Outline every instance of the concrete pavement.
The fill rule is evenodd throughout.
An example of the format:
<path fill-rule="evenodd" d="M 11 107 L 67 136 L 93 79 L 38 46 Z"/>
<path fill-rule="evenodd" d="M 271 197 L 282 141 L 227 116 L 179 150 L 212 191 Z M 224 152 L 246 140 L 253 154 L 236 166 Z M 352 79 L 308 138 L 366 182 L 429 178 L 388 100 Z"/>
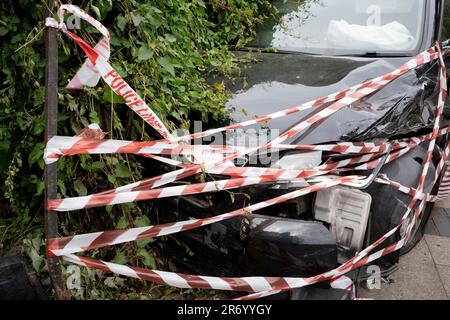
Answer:
<path fill-rule="evenodd" d="M 450 300 L 450 209 L 435 207 L 425 230 L 425 236 L 417 245 L 414 249 L 400 258 L 399 269 L 391 275 L 392 283 L 382 283 L 381 289 L 370 290 L 363 288 L 359 288 L 359 296 L 379 300 Z M 450 201 L 446 201 L 438 206 L 450 208 Z"/>

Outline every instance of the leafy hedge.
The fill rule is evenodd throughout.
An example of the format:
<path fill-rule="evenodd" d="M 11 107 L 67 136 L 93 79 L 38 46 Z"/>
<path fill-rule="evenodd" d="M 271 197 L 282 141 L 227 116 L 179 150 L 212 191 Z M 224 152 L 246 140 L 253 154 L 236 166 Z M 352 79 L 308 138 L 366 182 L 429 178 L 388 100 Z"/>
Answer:
<path fill-rule="evenodd" d="M 141 95 L 155 112 L 172 128 L 189 128 L 192 117 L 200 115 L 203 120 L 222 121 L 227 115 L 224 105 L 228 95 L 222 83 L 207 84 L 205 77 L 212 72 L 227 76 L 238 69 L 236 58 L 228 48 L 228 44 L 243 45 L 252 37 L 256 25 L 265 19 L 271 5 L 265 0 L 157 0 L 91 1 L 72 1 L 101 21 L 111 32 L 112 64 Z M 44 42 L 44 16 L 46 1 L 19 0 L 0 2 L 0 65 L 1 69 L 0 100 L 0 179 L 6 182 L 0 186 L 0 250 L 6 251 L 12 248 L 25 248 L 32 259 L 35 268 L 45 276 L 45 262 L 43 258 L 43 184 L 44 92 L 45 49 Z M 59 102 L 58 135 L 73 135 L 90 123 L 100 123 L 102 129 L 109 132 L 108 138 L 140 140 L 154 139 L 154 132 L 123 104 L 121 100 L 102 85 L 82 91 L 70 91 L 63 88 L 85 60 L 84 54 L 66 37 L 58 35 L 59 49 Z M 111 188 L 155 174 L 136 158 L 128 156 L 79 156 L 59 161 L 58 192 L 59 197 L 82 195 Z M 95 215 L 88 211 L 61 216 L 63 234 L 149 224 L 147 213 L 152 209 L 150 203 L 140 205 L 126 205 L 103 209 Z M 137 257 L 133 262 L 151 267 L 165 263 L 148 241 L 114 251 L 113 259 L 124 264 L 133 255 Z M 100 36 L 83 22 L 79 34 L 93 43 Z M 99 291 L 100 296 L 109 296 Z"/>

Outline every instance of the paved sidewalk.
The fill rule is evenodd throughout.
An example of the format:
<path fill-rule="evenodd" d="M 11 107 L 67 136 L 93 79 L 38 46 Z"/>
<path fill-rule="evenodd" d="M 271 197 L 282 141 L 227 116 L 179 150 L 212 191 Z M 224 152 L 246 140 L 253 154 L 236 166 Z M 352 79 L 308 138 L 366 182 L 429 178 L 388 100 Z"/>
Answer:
<path fill-rule="evenodd" d="M 379 300 L 450 300 L 450 209 L 436 207 L 433 211 L 425 230 L 425 236 L 412 251 L 400 258 L 399 270 L 393 273 L 390 278 L 393 280 L 390 284 L 383 283 L 380 290 L 369 290 L 362 288 L 359 289 L 359 296 Z M 440 206 L 450 207 L 448 202 Z"/>

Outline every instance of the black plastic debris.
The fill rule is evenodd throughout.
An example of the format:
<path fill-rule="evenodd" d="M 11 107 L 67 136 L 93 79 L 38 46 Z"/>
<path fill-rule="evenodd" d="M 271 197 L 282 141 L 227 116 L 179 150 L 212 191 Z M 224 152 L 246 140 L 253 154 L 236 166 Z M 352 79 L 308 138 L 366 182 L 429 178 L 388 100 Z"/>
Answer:
<path fill-rule="evenodd" d="M 47 298 L 41 285 L 33 269 L 23 255 L 18 254 L 16 255 L 0 256 L 0 300 L 46 300 Z"/>

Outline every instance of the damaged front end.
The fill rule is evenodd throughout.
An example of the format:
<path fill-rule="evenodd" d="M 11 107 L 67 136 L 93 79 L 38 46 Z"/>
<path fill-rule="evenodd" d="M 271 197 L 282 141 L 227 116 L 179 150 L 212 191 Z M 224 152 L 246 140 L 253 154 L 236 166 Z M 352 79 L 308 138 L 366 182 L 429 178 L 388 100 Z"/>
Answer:
<path fill-rule="evenodd" d="M 233 166 L 257 162 L 258 167 L 303 170 L 349 158 L 348 164 L 338 174 L 342 176 L 355 174 L 372 176 L 369 182 L 362 186 L 343 185 L 323 190 L 236 218 L 174 235 L 166 248 L 179 262 L 199 274 L 213 276 L 262 276 L 307 277 L 331 270 L 349 259 L 399 224 L 411 198 L 388 185 L 374 182 L 375 176 L 384 177 L 413 189 L 419 183 L 422 165 L 427 154 L 428 142 L 424 141 L 393 161 L 383 161 L 373 170 L 360 169 L 364 161 L 353 164 L 351 159 L 357 157 L 349 153 L 284 151 L 276 154 L 260 154 L 236 160 Z M 395 59 L 388 62 L 384 60 L 329 58 L 298 55 L 266 54 L 258 55 L 258 63 L 245 69 L 244 74 L 229 86 L 235 93 L 229 103 L 235 122 L 245 121 L 280 106 L 301 102 L 299 98 L 309 101 L 311 96 L 321 96 L 378 76 L 392 70 L 405 60 Z M 437 97 L 438 63 L 434 62 L 410 71 L 381 90 L 338 112 L 287 142 L 298 145 L 331 144 L 342 142 L 387 142 L 430 133 L 433 126 Z M 280 180 L 275 182 L 242 188 L 230 194 L 225 192 L 180 197 L 157 202 L 162 210 L 169 213 L 160 218 L 160 223 L 208 217 L 213 212 L 227 212 L 282 195 L 289 191 L 307 186 L 304 180 Z M 291 117 L 279 119 L 262 126 L 253 126 L 248 133 L 236 131 L 224 138 L 229 145 L 243 146 L 236 141 L 247 141 L 256 132 L 269 136 L 278 128 L 282 133 L 312 114 L 310 110 Z M 347 299 L 351 297 L 346 290 L 331 289 L 329 284 L 320 284 L 295 290 L 283 298 L 301 299 Z M 302 68 L 291 68 L 275 74 L 268 71 L 276 64 L 280 70 L 285 65 L 309 66 L 322 64 L 342 70 L 333 81 L 317 72 L 306 77 Z M 437 163 L 447 142 L 445 136 L 439 139 L 425 182 L 424 193 L 436 194 L 433 188 Z M 373 262 L 381 269 L 381 275 L 387 276 L 396 269 L 400 253 L 397 251 Z M 403 251 L 409 250 L 421 236 L 421 231 L 433 206 L 430 202 Z M 360 271 L 352 273 L 353 281 L 357 282 L 368 278 L 370 265 L 365 265 Z M 399 230 L 379 247 L 386 247 L 400 240 Z M 269 75 L 283 78 L 269 81 Z M 442 127 L 448 125 L 448 120 L 444 117 Z M 215 180 L 224 177 L 212 175 Z M 245 78 L 245 85 L 238 83 Z"/>

